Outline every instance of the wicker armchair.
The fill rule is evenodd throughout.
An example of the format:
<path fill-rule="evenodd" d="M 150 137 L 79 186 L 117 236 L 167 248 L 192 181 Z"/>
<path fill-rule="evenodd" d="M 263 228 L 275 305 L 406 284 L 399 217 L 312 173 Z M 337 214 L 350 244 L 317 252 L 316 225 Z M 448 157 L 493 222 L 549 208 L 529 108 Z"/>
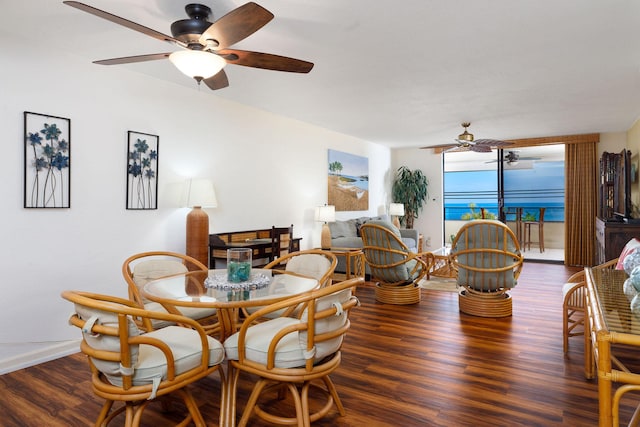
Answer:
<path fill-rule="evenodd" d="M 392 304 L 413 304 L 419 302 L 421 295 L 420 288 L 418 284 L 426 275 L 434 261 L 434 256 L 430 253 L 412 253 L 402 241 L 399 231 L 391 222 L 383 220 L 374 220 L 361 225 L 360 232 L 363 242 L 363 250 L 366 262 L 369 266 L 372 280 L 376 282 L 375 295 L 377 301 Z"/>
<path fill-rule="evenodd" d="M 507 291 L 516 286 L 518 277 L 522 268 L 523 256 L 520 251 L 519 243 L 514 233 L 504 224 L 498 221 L 486 220 L 473 220 L 465 224 L 458 232 L 452 244 L 451 257 L 452 266 L 457 270 L 457 285 L 462 288 L 459 293 L 459 310 L 467 314 L 484 317 L 505 317 L 512 315 L 512 300 Z"/>
<path fill-rule="evenodd" d="M 179 309 L 174 306 L 162 305 L 144 298 L 141 293 L 142 287 L 150 281 L 190 271 L 201 271 L 205 278 L 208 274 L 208 267 L 190 256 L 174 252 L 160 251 L 154 251 L 135 254 L 124 261 L 122 268 L 122 274 L 128 286 L 129 298 L 140 308 L 151 311 L 170 312 L 174 314 L 182 315 L 199 321 L 207 333 L 211 335 L 219 331 L 219 325 L 215 309 L 205 308 L 182 307 Z M 138 327 L 148 331 L 168 326 L 167 322 L 156 319 L 144 318 L 138 320 Z M 184 286 L 200 286 L 195 280 Z"/>
<path fill-rule="evenodd" d="M 257 415 L 271 425 L 296 425 L 300 427 L 309 427 L 310 423 L 327 415 L 335 403 L 340 415 L 344 416 L 345 412 L 335 387 L 329 376 L 340 366 L 342 341 L 350 326 L 349 311 L 359 303 L 353 293 L 356 287 L 364 282 L 364 278 L 354 278 L 305 293 L 265 307 L 250 315 L 243 323 L 238 332 L 227 339 L 224 344 L 226 356 L 229 361 L 232 386 L 231 399 L 235 398 L 240 376 L 242 372 L 258 377 L 247 403 L 238 426 L 245 427 L 252 415 Z M 290 391 L 295 409 L 295 417 L 274 413 L 274 408 L 266 404 L 260 408 L 259 398 L 271 390 L 280 398 L 285 398 L 284 391 Z M 285 311 L 288 307 L 307 307 L 296 317 L 280 317 L 256 324 L 256 320 L 266 317 L 271 313 Z M 327 398 L 324 404 L 310 405 L 310 400 L 317 396 Z M 312 413 L 313 408 L 319 408 Z"/>
<path fill-rule="evenodd" d="M 293 273 L 299 275 L 313 278 L 318 280 L 318 287 L 324 287 L 332 284 L 333 273 L 337 264 L 336 256 L 330 252 L 316 249 L 307 250 L 289 253 L 278 258 L 266 265 L 264 269 L 272 270 L 273 275 L 282 272 Z M 271 312 L 267 314 L 266 318 L 271 318 L 294 315 L 298 311 L 305 307 L 289 307 L 279 312 Z M 261 306 L 251 306 L 243 308 L 243 312 L 246 317 L 262 308 Z"/>
<path fill-rule="evenodd" d="M 220 342 L 206 335 L 204 329 L 194 320 L 168 313 L 154 312 L 138 308 L 134 302 L 116 297 L 76 291 L 64 291 L 62 297 L 74 304 L 75 312 L 70 319 L 70 324 L 81 329 L 83 338 L 80 348 L 83 353 L 87 355 L 92 375 L 92 386 L 94 394 L 106 400 L 94 425 L 105 426 L 120 413 L 125 412 L 125 426 L 138 426 L 147 405 L 156 399 L 172 393 L 181 397 L 189 413 L 180 425 L 187 425 L 191 420 L 198 426 L 206 426 L 196 402 L 186 386 L 216 371 L 224 378 L 220 367 L 224 357 L 224 348 Z M 172 326 L 149 332 L 143 333 L 133 321 L 133 317 L 159 320 L 174 324 L 179 323 L 189 327 Z M 125 404 L 112 411 L 115 402 L 121 402 Z"/>
<path fill-rule="evenodd" d="M 563 299 L 563 350 L 565 354 L 568 352 L 569 338 L 575 336 L 584 335 L 585 305 L 586 280 L 584 269 L 568 278 L 562 289 Z M 594 269 L 614 269 L 618 262 L 617 258 L 592 268 Z"/>

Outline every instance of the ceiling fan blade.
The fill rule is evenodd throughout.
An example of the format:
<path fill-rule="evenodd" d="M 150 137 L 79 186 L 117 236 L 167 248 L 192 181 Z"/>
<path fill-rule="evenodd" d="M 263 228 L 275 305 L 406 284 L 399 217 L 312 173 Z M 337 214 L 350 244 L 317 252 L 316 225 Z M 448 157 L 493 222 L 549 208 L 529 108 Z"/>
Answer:
<path fill-rule="evenodd" d="M 487 153 L 492 151 L 492 150 L 491 146 L 487 145 L 479 144 L 475 144 L 473 145 L 469 145 L 469 150 L 472 151 L 482 153 Z"/>
<path fill-rule="evenodd" d="M 103 65 L 116 65 L 132 63 L 143 62 L 164 59 L 168 58 L 171 53 L 160 53 L 156 54 L 150 54 L 124 57 L 93 61 L 93 63 Z"/>
<path fill-rule="evenodd" d="M 225 48 L 238 42 L 249 36 L 265 25 L 274 18 L 273 14 L 261 6 L 253 2 L 249 2 L 235 9 L 222 17 L 208 27 L 200 37 L 199 41 L 203 46 L 211 45 L 212 50 L 217 50 Z M 211 40 L 215 41 L 212 46 Z"/>
<path fill-rule="evenodd" d="M 224 70 L 220 70 L 218 73 L 211 77 L 203 80 L 206 85 L 212 90 L 222 89 L 229 86 L 228 78 Z"/>
<path fill-rule="evenodd" d="M 494 147 L 500 147 L 513 145 L 513 143 L 505 141 L 492 139 L 478 139 L 473 142 L 477 145 L 484 145 Z"/>
<path fill-rule="evenodd" d="M 306 73 L 310 72 L 314 65 L 310 62 L 288 57 L 265 53 L 230 49 L 225 49 L 215 52 L 231 64 L 287 72 Z"/>
<path fill-rule="evenodd" d="M 67 5 L 99 17 L 109 21 L 139 32 L 162 41 L 172 43 L 186 48 L 186 44 L 172 37 L 126 19 L 93 7 L 77 1 L 63 1 L 63 3 Z"/>

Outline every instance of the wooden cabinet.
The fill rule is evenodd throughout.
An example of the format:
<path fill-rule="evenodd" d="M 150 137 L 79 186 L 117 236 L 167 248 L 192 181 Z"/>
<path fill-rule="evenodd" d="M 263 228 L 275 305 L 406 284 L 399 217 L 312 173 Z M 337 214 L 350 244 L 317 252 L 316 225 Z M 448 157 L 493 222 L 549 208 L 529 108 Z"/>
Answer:
<path fill-rule="evenodd" d="M 600 218 L 596 218 L 596 264 L 601 264 L 607 261 L 618 257 L 628 241 L 635 237 L 640 239 L 640 224 L 625 223 L 623 222 L 604 221 Z"/>
<path fill-rule="evenodd" d="M 627 218 L 631 215 L 632 210 L 630 192 L 631 177 L 630 173 L 630 151 L 626 149 L 619 153 L 612 153 L 604 152 L 600 160 L 600 179 L 599 186 L 598 217 L 606 221 Z"/>

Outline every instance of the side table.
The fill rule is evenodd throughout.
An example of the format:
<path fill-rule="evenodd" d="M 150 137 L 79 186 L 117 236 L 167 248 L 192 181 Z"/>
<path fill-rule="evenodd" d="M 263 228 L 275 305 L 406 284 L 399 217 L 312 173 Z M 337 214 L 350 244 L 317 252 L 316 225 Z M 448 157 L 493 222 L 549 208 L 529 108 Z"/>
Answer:
<path fill-rule="evenodd" d="M 344 280 L 348 280 L 355 277 L 365 277 L 365 261 L 364 254 L 361 248 L 351 248 L 331 247 L 333 248 L 326 249 L 316 248 L 319 249 L 329 251 L 337 257 L 345 257 L 345 276 Z"/>
<path fill-rule="evenodd" d="M 441 248 L 431 252 L 434 255 L 435 261 L 428 274 L 427 275 L 427 279 L 431 276 L 447 278 L 454 278 L 458 275 L 456 271 L 451 264 L 449 256 L 450 252 L 450 248 L 446 247 L 441 247 Z"/>

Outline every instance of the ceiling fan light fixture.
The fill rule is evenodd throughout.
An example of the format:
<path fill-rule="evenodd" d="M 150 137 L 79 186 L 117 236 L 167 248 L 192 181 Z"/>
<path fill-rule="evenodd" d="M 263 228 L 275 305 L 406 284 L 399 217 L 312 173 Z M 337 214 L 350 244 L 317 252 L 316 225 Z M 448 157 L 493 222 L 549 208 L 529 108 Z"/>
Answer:
<path fill-rule="evenodd" d="M 470 133 L 465 130 L 463 133 L 458 136 L 458 140 L 463 141 L 472 142 L 474 141 L 474 137 L 473 134 Z"/>
<path fill-rule="evenodd" d="M 184 74 L 197 80 L 206 79 L 216 74 L 226 66 L 226 60 L 215 54 L 207 52 L 195 50 L 183 50 L 174 52 L 169 55 L 170 61 Z"/>

